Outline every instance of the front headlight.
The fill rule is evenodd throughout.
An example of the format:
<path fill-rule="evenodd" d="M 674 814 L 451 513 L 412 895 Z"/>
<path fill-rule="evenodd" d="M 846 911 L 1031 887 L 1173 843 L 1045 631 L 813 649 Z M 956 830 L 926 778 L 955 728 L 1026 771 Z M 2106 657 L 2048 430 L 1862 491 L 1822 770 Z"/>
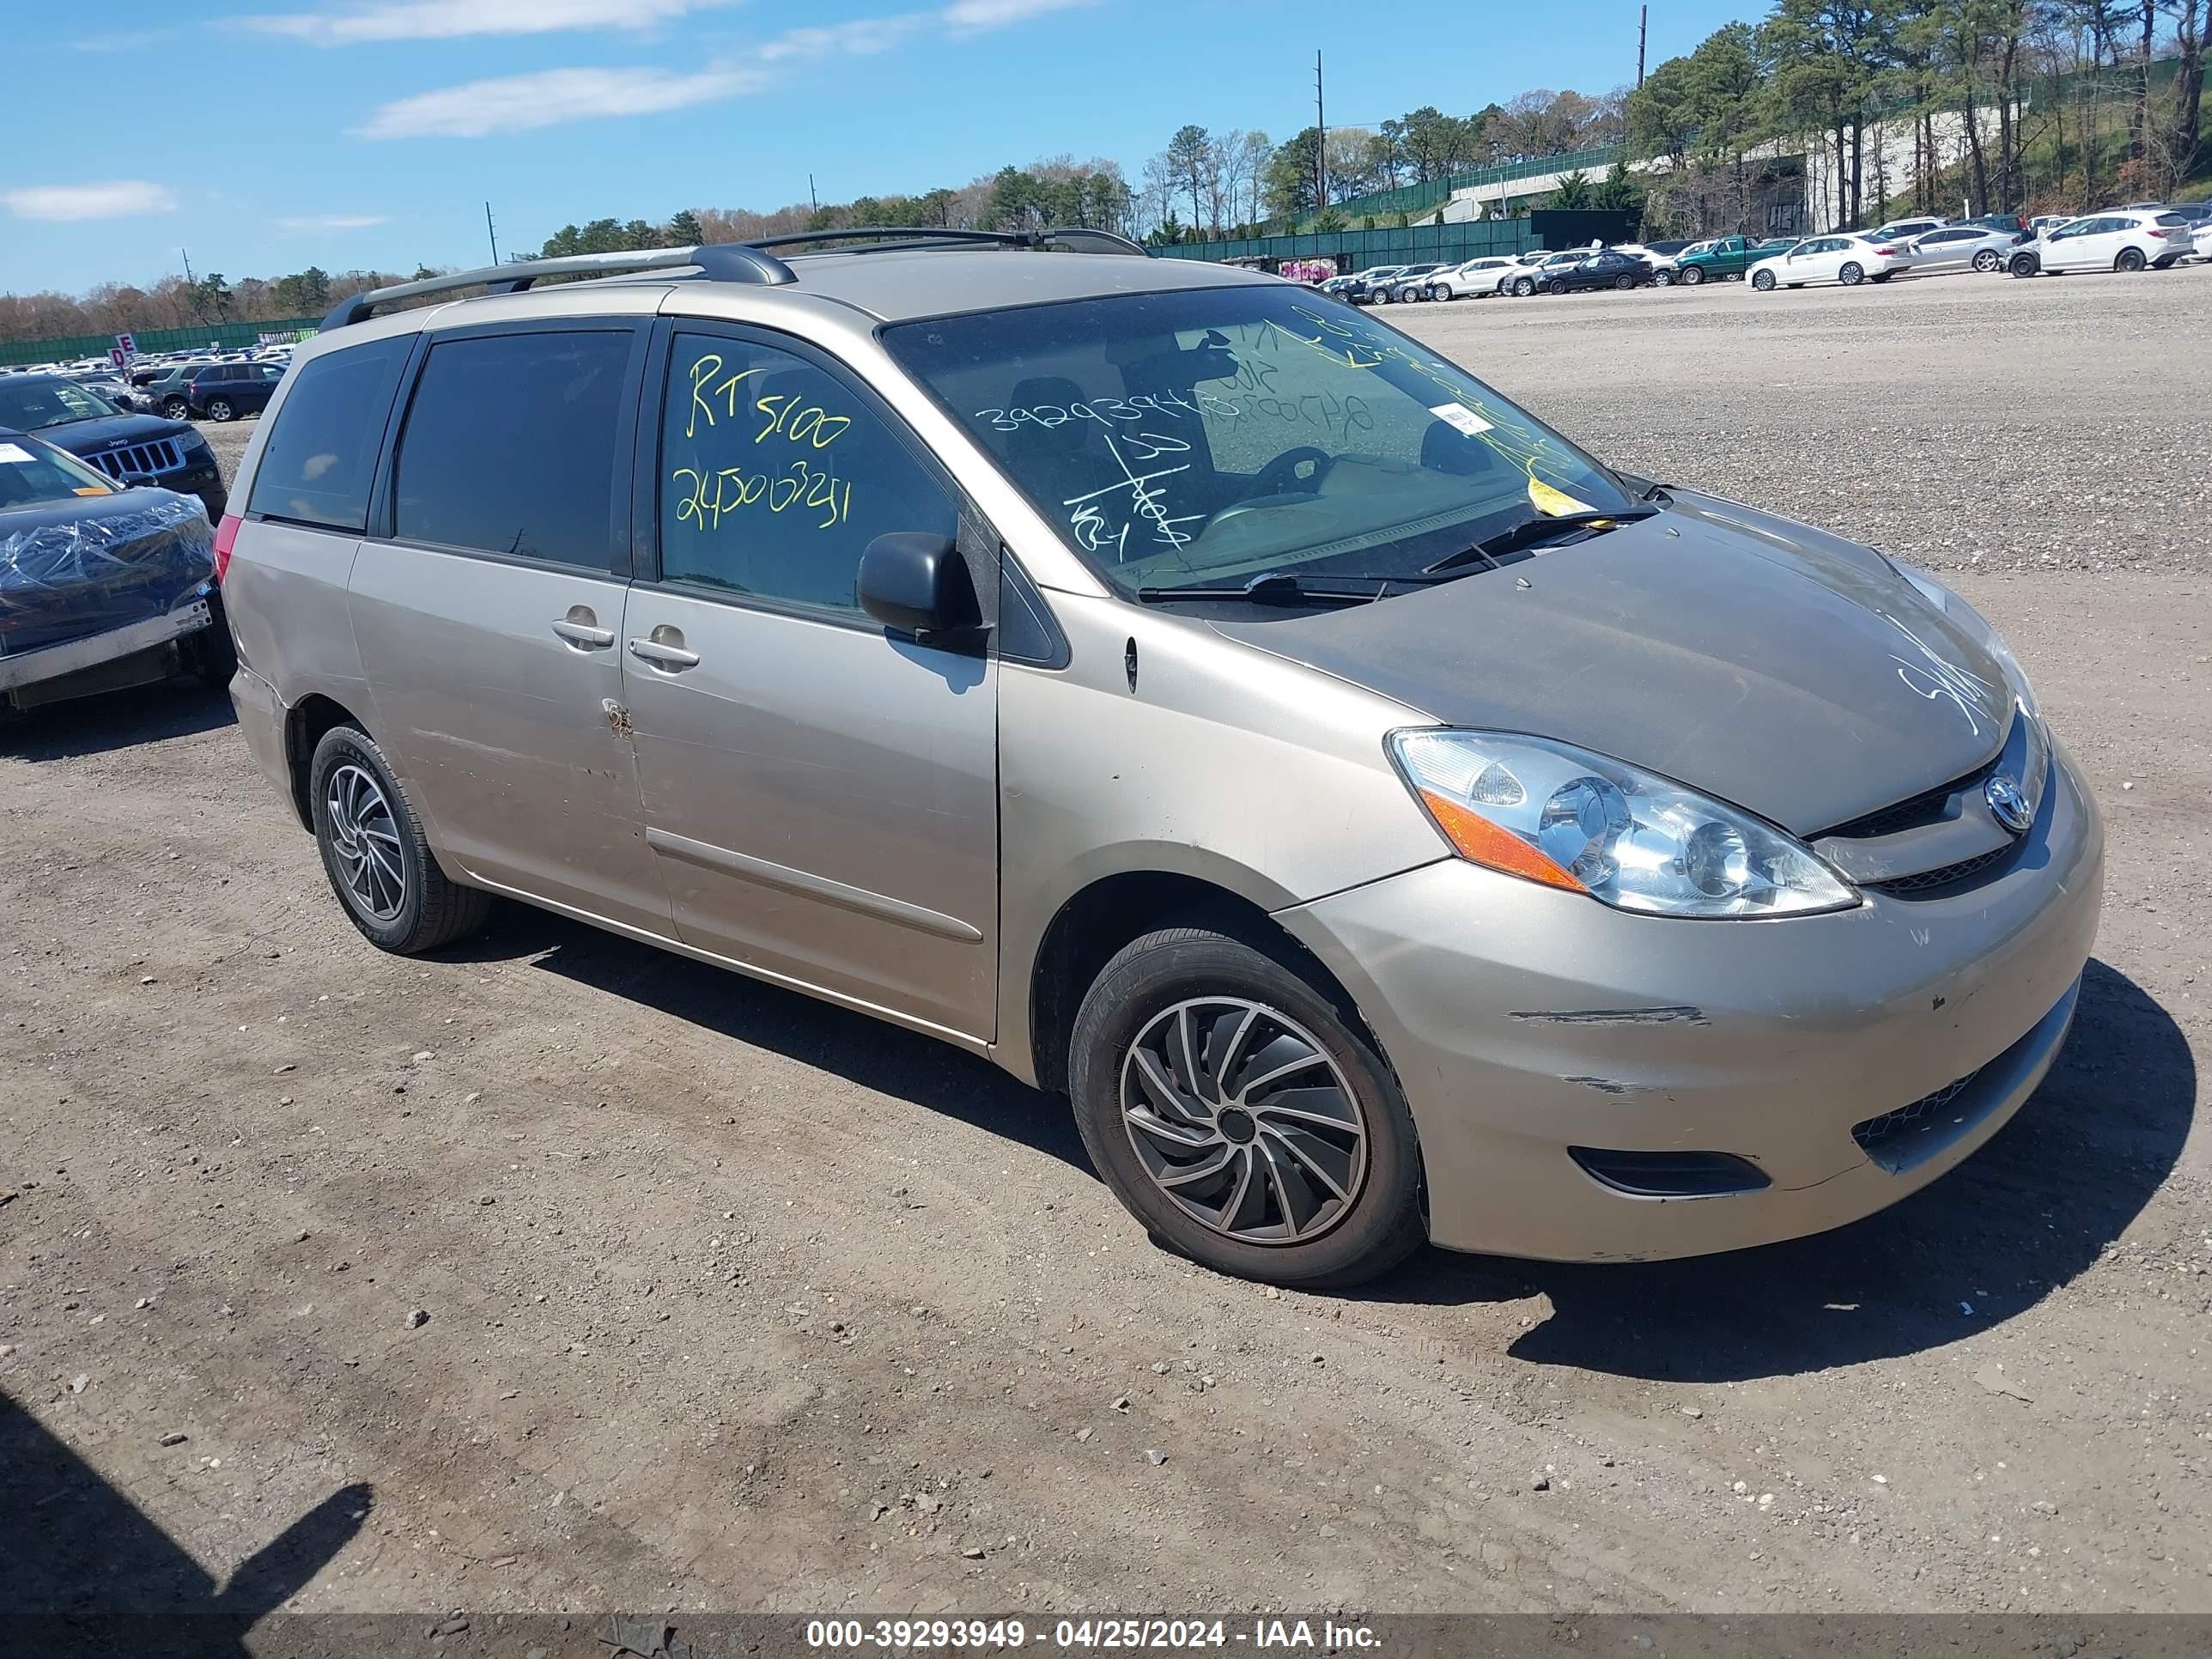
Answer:
<path fill-rule="evenodd" d="M 1764 917 L 1847 908 L 1858 902 L 1854 891 L 1798 842 L 1753 817 L 1622 763 L 1536 738 L 1429 727 L 1392 733 L 1388 747 L 1409 785 L 1449 843 L 1462 857 L 1495 870 L 1595 898 L 1621 910 L 1689 918 Z"/>
<path fill-rule="evenodd" d="M 1955 620 L 1963 621 L 1979 633 L 1982 646 L 2000 665 L 2008 686 L 2022 709 L 2032 718 L 2039 718 L 2039 705 L 2027 676 L 1998 630 L 1966 600 L 1924 571 L 1892 556 L 1884 556 L 1897 573 L 1938 611 Z"/>

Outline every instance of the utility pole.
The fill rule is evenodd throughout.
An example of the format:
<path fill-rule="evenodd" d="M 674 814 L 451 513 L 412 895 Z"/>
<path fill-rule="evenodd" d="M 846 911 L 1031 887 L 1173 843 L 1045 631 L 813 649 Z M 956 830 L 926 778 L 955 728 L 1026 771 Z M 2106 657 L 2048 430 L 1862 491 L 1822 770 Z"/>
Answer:
<path fill-rule="evenodd" d="M 815 177 L 810 170 L 809 176 L 810 205 L 812 212 L 819 214 L 819 204 L 816 191 Z"/>
<path fill-rule="evenodd" d="M 491 205 L 487 199 L 484 204 L 488 236 L 490 246 L 491 262 L 495 266 L 501 263 Z"/>
<path fill-rule="evenodd" d="M 1648 33 L 1648 3 L 1639 8 L 1639 34 L 1637 80 L 1637 86 L 1639 89 L 1644 82 L 1645 70 L 1646 46 Z"/>
<path fill-rule="evenodd" d="M 1317 49 L 1316 62 L 1316 212 L 1328 206 L 1328 185 L 1326 153 L 1327 132 L 1323 98 L 1322 52 Z"/>
<path fill-rule="evenodd" d="M 195 280 L 191 266 L 187 250 L 180 248 L 180 254 L 182 255 L 185 275 L 188 285 L 193 284 Z"/>

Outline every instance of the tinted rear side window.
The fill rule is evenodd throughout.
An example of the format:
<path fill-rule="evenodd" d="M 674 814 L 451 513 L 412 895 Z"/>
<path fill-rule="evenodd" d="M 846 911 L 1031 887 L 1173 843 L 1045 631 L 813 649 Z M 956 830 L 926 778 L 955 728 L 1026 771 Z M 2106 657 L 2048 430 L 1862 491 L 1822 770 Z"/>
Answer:
<path fill-rule="evenodd" d="M 395 532 L 401 538 L 538 561 L 605 569 L 612 562 L 617 435 L 621 401 L 634 335 L 624 331 L 532 331 L 446 341 L 431 347 L 410 404 L 397 454 Z"/>
<path fill-rule="evenodd" d="M 249 512 L 357 533 L 364 528 L 374 465 L 398 378 L 413 343 L 411 336 L 398 336 L 314 358 L 301 368 L 277 413 L 253 482 Z"/>

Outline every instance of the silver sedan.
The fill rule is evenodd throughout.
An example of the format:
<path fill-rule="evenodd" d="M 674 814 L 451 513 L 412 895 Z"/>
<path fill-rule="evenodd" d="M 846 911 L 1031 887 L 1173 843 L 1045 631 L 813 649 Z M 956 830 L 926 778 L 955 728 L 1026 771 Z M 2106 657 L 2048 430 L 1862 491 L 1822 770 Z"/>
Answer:
<path fill-rule="evenodd" d="M 1918 275 L 1969 268 L 1985 273 L 2000 270 L 2021 240 L 2016 233 L 1979 225 L 1956 225 L 1926 232 L 1910 243 L 1911 270 Z"/>

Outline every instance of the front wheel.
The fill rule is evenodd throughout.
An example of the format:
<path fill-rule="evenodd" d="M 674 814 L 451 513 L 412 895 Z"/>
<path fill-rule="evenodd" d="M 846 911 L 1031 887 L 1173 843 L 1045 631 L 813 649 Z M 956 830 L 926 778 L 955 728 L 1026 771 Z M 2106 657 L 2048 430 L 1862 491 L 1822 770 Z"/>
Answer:
<path fill-rule="evenodd" d="M 2118 252 L 2114 263 L 2116 271 L 2130 274 L 2140 272 L 2144 267 L 2146 263 L 2145 257 L 2140 249 L 2126 248 Z"/>
<path fill-rule="evenodd" d="M 188 404 L 183 399 L 172 398 L 163 404 L 163 413 L 166 417 L 173 421 L 185 421 L 189 417 L 190 410 Z"/>
<path fill-rule="evenodd" d="M 1453 292 L 1450 289 L 1439 286 L 1433 286 L 1426 290 L 1425 298 L 1433 302 L 1442 302 L 1450 300 L 1453 296 Z"/>
<path fill-rule="evenodd" d="M 1353 1285 L 1391 1267 L 1421 1243 L 1420 1164 L 1414 1126 L 1401 1089 L 1348 1008 L 1315 983 L 1282 946 L 1265 950 L 1211 931 L 1173 927 L 1134 940 L 1108 963 L 1084 999 L 1074 1023 L 1069 1060 L 1070 1095 L 1085 1148 L 1116 1196 L 1159 1240 L 1224 1273 L 1318 1291 Z"/>
<path fill-rule="evenodd" d="M 439 867 L 414 812 L 374 740 L 357 726 L 339 725 L 324 734 L 310 762 L 310 801 L 314 834 L 330 884 L 356 928 L 379 949 L 411 956 L 441 947 L 478 928 L 489 912 L 489 895 L 452 882 Z"/>
<path fill-rule="evenodd" d="M 1845 287 L 1858 285 L 1863 279 L 1865 274 L 1862 265 L 1856 262 L 1849 262 L 1843 265 L 1838 274 L 1839 283 Z"/>
<path fill-rule="evenodd" d="M 1512 292 L 1515 297 L 1530 297 L 1534 292 L 1534 282 L 1526 276 L 1516 280 L 1512 285 Z"/>
<path fill-rule="evenodd" d="M 1680 279 L 1685 286 L 1699 286 L 1705 281 L 1705 274 L 1702 267 L 1690 266 L 1681 271 Z"/>
<path fill-rule="evenodd" d="M 2039 262 L 2033 256 L 2022 254 L 2014 257 L 2008 266 L 2010 275 L 2018 280 L 2031 277 L 2038 274 Z"/>
<path fill-rule="evenodd" d="M 1776 288 L 1776 279 L 1773 272 L 1762 270 L 1753 274 L 1751 279 L 1752 288 L 1761 292 L 1771 292 Z"/>

